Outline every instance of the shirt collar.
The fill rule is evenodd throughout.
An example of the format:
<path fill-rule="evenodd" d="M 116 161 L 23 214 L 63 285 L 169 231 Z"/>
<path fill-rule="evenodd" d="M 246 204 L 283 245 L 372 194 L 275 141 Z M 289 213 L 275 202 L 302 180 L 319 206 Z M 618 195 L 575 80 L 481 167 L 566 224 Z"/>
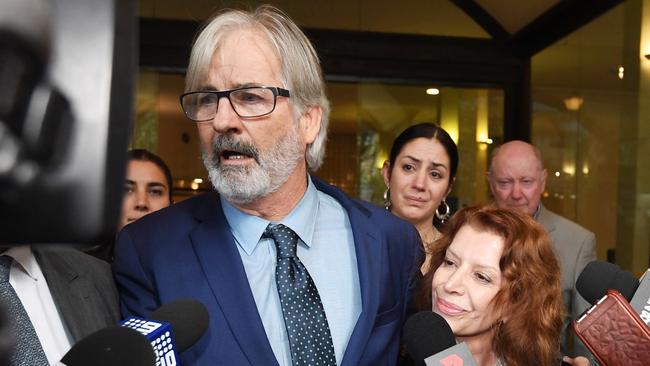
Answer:
<path fill-rule="evenodd" d="M 22 245 L 20 246 L 12 247 L 0 254 L 7 255 L 13 258 L 18 268 L 23 271 L 31 278 L 36 281 L 36 269 L 37 263 L 30 246 L 28 245 Z"/>
<path fill-rule="evenodd" d="M 532 214 L 533 219 L 537 221 L 539 217 L 541 209 L 541 202 L 539 202 L 536 211 Z"/>
<path fill-rule="evenodd" d="M 234 236 L 241 248 L 249 255 L 256 249 L 261 237 L 270 221 L 257 216 L 250 215 L 240 210 L 224 199 L 220 200 L 224 214 Z M 278 222 L 272 222 L 275 224 L 282 224 L 293 230 L 308 247 L 311 246 L 319 203 L 317 189 L 308 175 L 308 184 L 306 192 L 298 203 L 287 216 Z"/>

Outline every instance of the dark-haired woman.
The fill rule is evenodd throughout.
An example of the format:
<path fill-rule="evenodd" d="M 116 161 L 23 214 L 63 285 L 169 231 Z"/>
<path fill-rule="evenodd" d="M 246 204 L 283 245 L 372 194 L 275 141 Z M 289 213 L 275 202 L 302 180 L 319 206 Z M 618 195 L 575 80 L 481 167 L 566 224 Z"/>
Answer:
<path fill-rule="evenodd" d="M 447 132 L 435 124 L 429 123 L 421 123 L 406 128 L 395 140 L 391 149 L 389 159 L 383 165 L 382 173 L 386 187 L 384 198 L 385 207 L 394 214 L 412 223 L 417 229 L 423 242 L 425 253 L 429 255 L 430 249 L 434 242 L 441 237 L 439 226 L 450 217 L 450 208 L 445 199 L 451 191 L 458 165 L 458 154 L 456 145 Z M 426 259 L 421 270 L 426 271 Z"/>

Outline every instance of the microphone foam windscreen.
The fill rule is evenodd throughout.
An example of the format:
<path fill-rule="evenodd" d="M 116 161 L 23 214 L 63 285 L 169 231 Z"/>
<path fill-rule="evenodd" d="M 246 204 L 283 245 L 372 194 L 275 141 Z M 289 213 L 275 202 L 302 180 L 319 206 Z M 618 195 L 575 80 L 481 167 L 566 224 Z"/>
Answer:
<path fill-rule="evenodd" d="M 193 299 L 178 299 L 165 304 L 151 314 L 149 318 L 152 320 L 167 322 L 171 325 L 175 342 L 179 352 L 182 352 L 191 346 L 203 335 L 207 328 L 209 323 L 209 317 L 208 312 L 204 305 L 198 301 Z"/>
<path fill-rule="evenodd" d="M 142 366 L 151 366 L 155 365 L 156 359 L 151 345 L 145 336 L 132 329 L 120 326 L 112 326 L 97 331 L 79 341 L 65 354 L 61 361 L 67 366 L 84 366 L 88 365 L 99 366 L 112 366 L 119 365 Z"/>
<path fill-rule="evenodd" d="M 410 357 L 419 365 L 424 365 L 423 360 L 437 353 L 454 346 L 456 341 L 452 331 L 448 323 L 439 315 L 430 311 L 421 311 L 411 316 L 406 322 L 403 329 L 403 337 Z"/>
<path fill-rule="evenodd" d="M 639 285 L 638 279 L 630 272 L 622 270 L 619 266 L 611 263 L 600 261 L 591 261 L 580 274 L 576 283 L 576 288 L 582 297 L 590 303 L 594 304 L 600 299 L 607 294 L 607 289 L 613 289 L 618 291 L 629 301 L 630 301 Z"/>

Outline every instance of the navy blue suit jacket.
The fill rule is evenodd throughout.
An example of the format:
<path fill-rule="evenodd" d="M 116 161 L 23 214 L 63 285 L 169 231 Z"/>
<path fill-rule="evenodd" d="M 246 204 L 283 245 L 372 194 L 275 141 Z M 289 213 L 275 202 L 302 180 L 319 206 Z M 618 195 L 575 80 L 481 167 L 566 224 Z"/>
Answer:
<path fill-rule="evenodd" d="M 206 334 L 194 345 L 181 355 L 183 365 L 278 365 L 275 358 L 256 307 L 240 256 L 219 202 L 220 197 L 215 193 L 209 193 L 185 201 L 149 215 L 125 227 L 120 234 L 117 242 L 113 270 L 120 294 L 123 316 L 146 316 L 163 304 L 178 298 L 193 298 L 203 303 L 209 311 L 210 323 Z M 358 267 L 362 304 L 362 311 L 351 336 L 342 361 L 338 360 L 343 365 L 394 365 L 397 359 L 401 327 L 410 308 L 421 251 L 420 239 L 414 227 L 376 206 L 349 198 L 341 191 L 314 178 L 317 189 L 337 199 L 347 211 L 352 227 Z"/>

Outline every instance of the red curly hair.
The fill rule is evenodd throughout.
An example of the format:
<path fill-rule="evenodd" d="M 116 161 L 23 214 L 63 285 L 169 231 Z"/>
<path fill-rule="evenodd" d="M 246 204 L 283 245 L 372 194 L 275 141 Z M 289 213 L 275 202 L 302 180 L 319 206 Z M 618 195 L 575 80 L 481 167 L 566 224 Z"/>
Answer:
<path fill-rule="evenodd" d="M 418 303 L 423 310 L 432 310 L 432 290 L 431 285 L 434 273 L 444 260 L 447 249 L 462 226 L 469 225 L 476 230 L 489 232 L 504 238 L 504 249 L 499 263 L 504 284 L 492 301 L 495 309 L 499 309 L 499 314 L 506 314 L 494 324 L 493 351 L 508 365 L 534 365 L 547 366 L 556 365 L 560 347 L 560 336 L 564 312 L 560 284 L 560 269 L 550 240 L 544 228 L 527 215 L 516 211 L 496 208 L 492 206 L 475 206 L 460 209 L 444 228 L 443 237 L 433 245 L 427 273 L 422 278 Z"/>

